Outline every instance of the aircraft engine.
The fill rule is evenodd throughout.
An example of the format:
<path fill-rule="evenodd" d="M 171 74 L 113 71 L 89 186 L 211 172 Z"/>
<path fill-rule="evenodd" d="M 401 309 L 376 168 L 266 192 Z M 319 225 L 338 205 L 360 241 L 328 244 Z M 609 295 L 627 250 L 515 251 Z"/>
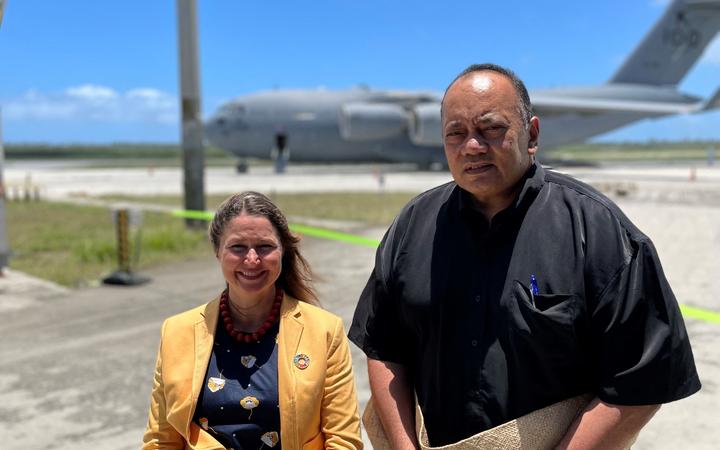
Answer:
<path fill-rule="evenodd" d="M 440 109 L 440 103 L 420 103 L 412 109 L 409 124 L 409 135 L 410 139 L 415 145 L 422 146 L 442 146 L 442 135 Z"/>
<path fill-rule="evenodd" d="M 406 130 L 408 121 L 407 112 L 400 105 L 377 103 L 350 103 L 342 106 L 339 121 L 340 134 L 344 139 L 352 141 L 364 141 L 388 138 L 400 134 Z"/>

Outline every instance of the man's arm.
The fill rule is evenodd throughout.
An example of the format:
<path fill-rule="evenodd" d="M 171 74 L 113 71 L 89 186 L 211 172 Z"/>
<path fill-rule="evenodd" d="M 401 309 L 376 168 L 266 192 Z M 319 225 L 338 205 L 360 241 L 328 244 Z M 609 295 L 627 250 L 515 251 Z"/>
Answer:
<path fill-rule="evenodd" d="M 415 431 L 414 395 L 409 383 L 405 367 L 399 364 L 368 358 L 368 369 L 370 386 L 376 411 L 383 425 L 386 435 L 394 450 L 414 450 L 419 448 Z"/>
<path fill-rule="evenodd" d="M 629 448 L 638 432 L 650 420 L 660 407 L 660 405 L 653 405 L 631 406 L 609 404 L 595 398 L 572 424 L 562 441 L 557 445 L 556 450 L 624 449 Z"/>

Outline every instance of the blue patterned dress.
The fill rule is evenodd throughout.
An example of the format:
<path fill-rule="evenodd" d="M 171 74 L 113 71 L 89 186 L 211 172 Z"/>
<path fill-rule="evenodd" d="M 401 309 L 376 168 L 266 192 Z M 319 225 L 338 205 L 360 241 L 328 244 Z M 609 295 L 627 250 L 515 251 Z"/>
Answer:
<path fill-rule="evenodd" d="M 278 397 L 277 337 L 279 328 L 277 322 L 258 342 L 248 343 L 238 343 L 229 335 L 219 321 L 212 353 L 193 419 L 200 427 L 206 430 L 227 448 L 238 450 L 255 450 L 273 448 L 280 449 L 280 419 Z"/>

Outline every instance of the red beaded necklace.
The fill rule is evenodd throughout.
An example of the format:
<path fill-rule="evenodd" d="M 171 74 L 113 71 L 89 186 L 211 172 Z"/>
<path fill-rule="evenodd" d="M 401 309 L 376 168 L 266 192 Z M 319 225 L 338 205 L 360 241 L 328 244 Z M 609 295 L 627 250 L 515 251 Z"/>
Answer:
<path fill-rule="evenodd" d="M 271 311 L 263 324 L 254 332 L 249 333 L 247 332 L 236 330 L 233 326 L 229 303 L 228 291 L 226 288 L 221 295 L 219 307 L 221 316 L 227 332 L 238 342 L 242 342 L 249 343 L 253 341 L 258 341 L 279 319 L 280 308 L 284 294 L 282 289 L 276 287 L 276 294 Z"/>

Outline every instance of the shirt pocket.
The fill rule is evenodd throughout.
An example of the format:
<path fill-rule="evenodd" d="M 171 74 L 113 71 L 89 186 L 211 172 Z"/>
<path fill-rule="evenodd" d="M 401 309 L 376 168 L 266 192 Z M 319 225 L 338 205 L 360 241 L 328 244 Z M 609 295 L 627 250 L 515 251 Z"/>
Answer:
<path fill-rule="evenodd" d="M 516 301 L 520 308 L 521 312 L 528 311 L 535 313 L 539 317 L 543 317 L 561 323 L 565 323 L 572 324 L 572 318 L 575 307 L 575 301 L 579 299 L 576 295 L 559 293 L 536 294 L 532 295 L 529 287 L 525 286 L 522 282 L 514 279 L 511 294 L 511 298 Z"/>
<path fill-rule="evenodd" d="M 530 289 L 518 280 L 514 280 L 510 294 L 506 298 L 504 307 L 506 311 L 505 317 L 510 344 L 515 348 L 516 352 L 532 359 L 537 358 L 555 364 L 563 365 L 577 356 L 578 344 L 574 325 L 576 318 L 576 312 L 578 297 L 573 294 L 556 293 L 550 294 L 538 294 L 531 296 Z"/>

